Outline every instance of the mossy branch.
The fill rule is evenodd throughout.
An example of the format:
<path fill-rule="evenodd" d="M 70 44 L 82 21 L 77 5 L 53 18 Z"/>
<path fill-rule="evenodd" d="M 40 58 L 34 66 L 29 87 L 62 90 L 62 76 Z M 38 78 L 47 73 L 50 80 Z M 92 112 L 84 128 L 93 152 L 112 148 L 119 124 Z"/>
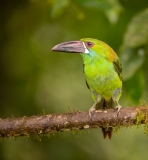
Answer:
<path fill-rule="evenodd" d="M 148 123 L 147 117 L 148 113 L 148 107 L 143 106 L 143 107 L 122 108 L 118 117 L 116 112 L 114 109 L 98 110 L 96 111 L 92 117 L 92 122 L 89 117 L 88 112 L 78 112 L 59 114 L 53 114 L 37 116 L 26 117 L 18 118 L 14 118 L 0 119 L 0 137 L 7 137 L 14 136 L 12 137 L 24 136 L 37 135 L 54 133 L 55 132 L 61 132 L 75 130 L 87 129 L 96 128 L 103 126 L 114 126 L 112 127 L 128 126 L 144 124 L 147 125 Z"/>

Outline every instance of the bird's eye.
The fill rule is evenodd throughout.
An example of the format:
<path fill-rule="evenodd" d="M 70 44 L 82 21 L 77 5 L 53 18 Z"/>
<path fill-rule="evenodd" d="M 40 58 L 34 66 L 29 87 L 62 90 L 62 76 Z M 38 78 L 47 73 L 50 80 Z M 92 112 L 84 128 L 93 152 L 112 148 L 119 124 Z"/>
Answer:
<path fill-rule="evenodd" d="M 94 44 L 91 42 L 86 42 L 86 46 L 90 48 L 91 46 L 92 48 Z"/>

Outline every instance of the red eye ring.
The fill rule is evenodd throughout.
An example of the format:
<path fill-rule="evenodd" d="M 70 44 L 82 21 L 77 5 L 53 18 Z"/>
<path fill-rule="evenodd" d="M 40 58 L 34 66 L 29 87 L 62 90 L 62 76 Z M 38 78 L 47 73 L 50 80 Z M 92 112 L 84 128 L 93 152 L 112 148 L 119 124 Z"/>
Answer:
<path fill-rule="evenodd" d="M 90 46 L 92 45 L 92 42 L 87 42 L 87 45 Z"/>
<path fill-rule="evenodd" d="M 90 48 L 91 47 L 93 47 L 94 43 L 87 41 L 89 42 L 85 42 L 86 46 Z"/>

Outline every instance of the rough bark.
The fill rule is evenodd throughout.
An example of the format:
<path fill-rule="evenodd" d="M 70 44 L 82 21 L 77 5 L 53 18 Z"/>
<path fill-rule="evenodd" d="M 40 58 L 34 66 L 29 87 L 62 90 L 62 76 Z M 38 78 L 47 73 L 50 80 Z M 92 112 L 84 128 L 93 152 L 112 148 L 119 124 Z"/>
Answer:
<path fill-rule="evenodd" d="M 34 135 L 49 134 L 55 132 L 61 132 L 75 130 L 97 128 L 101 126 L 106 126 L 104 127 L 111 126 L 115 127 L 126 126 L 130 126 L 134 125 L 147 124 L 148 107 L 134 107 L 130 108 L 122 108 L 118 117 L 116 111 L 112 109 L 103 110 L 99 110 L 95 111 L 92 117 L 91 121 L 88 114 L 88 112 L 78 112 L 59 114 L 53 114 L 37 116 L 26 117 L 18 118 L 14 118 L 0 119 L 0 137 L 8 137 L 13 136 L 13 137 Z"/>

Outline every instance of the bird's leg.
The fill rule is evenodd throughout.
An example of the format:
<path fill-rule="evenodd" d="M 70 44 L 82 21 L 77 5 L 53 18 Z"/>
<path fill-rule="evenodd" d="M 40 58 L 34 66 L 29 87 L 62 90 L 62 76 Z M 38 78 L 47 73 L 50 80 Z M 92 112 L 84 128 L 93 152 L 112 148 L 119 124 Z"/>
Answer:
<path fill-rule="evenodd" d="M 117 111 L 117 118 L 122 107 L 121 106 L 118 102 L 117 100 L 115 101 L 117 105 L 116 107 Z"/>
<path fill-rule="evenodd" d="M 97 108 L 96 108 L 98 103 L 101 101 L 101 96 L 95 92 L 94 91 L 90 91 L 92 92 L 92 97 L 95 101 L 91 108 L 89 110 L 89 116 L 92 121 L 92 116 L 94 112 Z"/>
<path fill-rule="evenodd" d="M 116 89 L 112 97 L 114 102 L 118 105 L 116 106 L 117 112 L 117 118 L 121 109 L 122 108 L 118 102 L 118 101 L 120 97 L 122 92 L 122 88 L 118 88 L 117 91 Z"/>
<path fill-rule="evenodd" d="M 89 110 L 89 116 L 92 121 L 92 116 L 94 111 L 96 110 L 96 106 L 98 102 L 99 101 L 95 101 L 95 102 Z"/>

